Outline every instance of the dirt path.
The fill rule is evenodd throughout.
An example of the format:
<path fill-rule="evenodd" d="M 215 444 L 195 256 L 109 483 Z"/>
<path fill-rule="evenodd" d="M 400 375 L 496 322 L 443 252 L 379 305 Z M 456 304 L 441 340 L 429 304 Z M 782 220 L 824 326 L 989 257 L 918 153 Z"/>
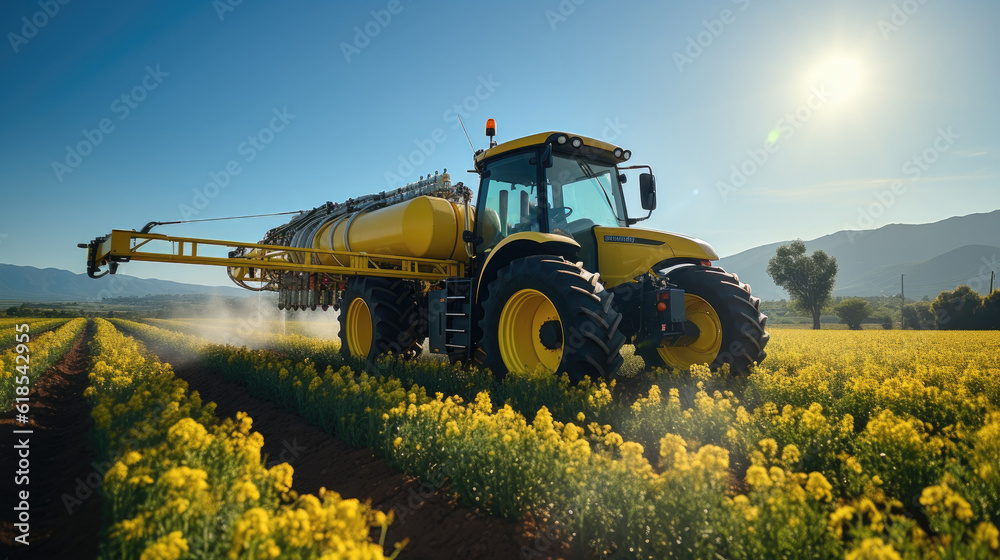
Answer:
<path fill-rule="evenodd" d="M 91 321 L 64 358 L 34 383 L 31 394 L 30 422 L 25 425 L 16 424 L 14 410 L 0 415 L 0 495 L 4 510 L 0 514 L 0 547 L 5 555 L 12 551 L 11 558 L 49 558 L 68 557 L 84 559 L 97 557 L 102 511 L 102 502 L 96 490 L 104 469 L 96 463 L 90 449 L 87 434 L 91 423 L 89 409 L 82 395 L 88 383 L 87 376 L 90 361 L 88 347 L 94 328 Z M 18 492 L 26 486 L 15 486 L 13 473 L 18 470 L 15 449 L 20 437 L 29 437 L 29 477 L 30 521 L 29 546 L 15 545 L 12 505 Z M 14 434 L 13 430 L 33 430 L 28 435 Z"/>
<path fill-rule="evenodd" d="M 562 558 L 568 556 L 568 546 L 551 540 L 529 522 L 512 522 L 492 517 L 460 505 L 457 500 L 433 485 L 394 471 L 370 450 L 355 448 L 331 436 L 271 401 L 255 398 L 244 386 L 227 383 L 200 366 L 197 362 L 171 361 L 172 355 L 160 355 L 174 366 L 175 373 L 201 394 L 203 400 L 217 402 L 217 414 L 221 417 L 230 417 L 243 410 L 253 418 L 254 429 L 264 435 L 268 465 L 286 461 L 294 467 L 294 488 L 301 493 L 316 493 L 321 486 L 336 491 L 345 497 L 369 501 L 381 511 L 396 510 L 396 518 L 385 539 L 390 552 L 393 543 L 409 540 L 401 559 L 506 560 L 520 558 Z"/>

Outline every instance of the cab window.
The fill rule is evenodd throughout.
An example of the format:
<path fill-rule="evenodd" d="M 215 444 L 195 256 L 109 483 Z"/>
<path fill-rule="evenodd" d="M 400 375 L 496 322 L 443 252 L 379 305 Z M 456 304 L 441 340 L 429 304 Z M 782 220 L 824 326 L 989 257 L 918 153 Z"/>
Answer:
<path fill-rule="evenodd" d="M 485 252 L 493 248 L 503 239 L 509 235 L 524 231 L 539 231 L 539 221 L 537 215 L 537 168 L 529 162 L 536 155 L 532 152 L 526 152 L 495 161 L 487 165 L 484 173 L 489 176 L 481 182 L 480 207 L 477 213 L 477 253 Z"/>

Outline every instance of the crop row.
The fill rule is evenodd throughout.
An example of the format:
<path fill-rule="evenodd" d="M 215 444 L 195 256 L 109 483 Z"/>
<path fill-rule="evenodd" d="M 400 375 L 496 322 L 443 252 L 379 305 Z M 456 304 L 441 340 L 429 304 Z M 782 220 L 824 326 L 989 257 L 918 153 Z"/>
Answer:
<path fill-rule="evenodd" d="M 68 322 L 69 318 L 44 319 L 46 318 L 15 318 L 13 319 L 0 319 L 5 322 L 0 325 L 0 351 L 6 350 L 15 345 L 18 333 L 15 326 L 25 324 L 29 325 L 31 335 L 37 335 L 58 327 Z"/>
<path fill-rule="evenodd" d="M 67 322 L 57 329 L 38 333 L 34 324 L 30 324 L 27 332 L 16 333 L 15 345 L 0 355 L 0 410 L 8 410 L 18 397 L 25 397 L 29 395 L 31 385 L 60 359 L 65 355 L 86 325 L 86 319 L 78 318 Z M 11 330 L 15 330 L 12 324 Z"/>
<path fill-rule="evenodd" d="M 855 553 L 918 556 L 989 557 L 997 553 L 997 522 L 1000 515 L 1000 475 L 995 467 L 1000 421 L 996 398 L 997 360 L 983 349 L 988 341 L 947 333 L 951 339 L 861 339 L 844 332 L 822 342 L 784 332 L 786 356 L 746 380 L 735 380 L 697 368 L 688 377 L 662 372 L 637 399 L 610 398 L 614 388 L 523 376 L 463 398 L 470 387 L 489 386 L 478 374 L 435 364 L 385 360 L 359 373 L 347 366 L 318 368 L 313 360 L 294 362 L 275 352 L 209 345 L 145 326 L 141 335 L 182 348 L 201 347 L 207 364 L 228 378 L 276 400 L 345 440 L 379 450 L 393 466 L 433 480 L 446 479 L 465 502 L 512 518 L 527 513 L 554 520 L 578 548 L 632 557 L 709 556 L 715 554 L 736 558 L 794 556 L 805 550 L 820 558 Z M 902 342 L 927 351 L 925 359 L 905 357 Z M 536 413 L 522 414 L 529 402 L 547 401 Z M 451 385 L 455 392 L 431 391 L 433 385 Z M 799 359 L 814 349 L 821 362 Z M 922 420 L 918 413 L 934 414 L 937 424 Z M 932 411 L 917 405 L 934 398 Z"/>
<path fill-rule="evenodd" d="M 16 324 L 26 323 L 30 323 L 35 321 L 46 320 L 41 318 L 35 317 L 4 317 L 0 319 L 0 328 L 11 327 Z"/>
<path fill-rule="evenodd" d="M 58 320 L 66 323 L 70 318 L 59 318 L 29 317 L 4 317 L 0 319 L 0 328 L 10 327 L 16 324 L 27 323 L 33 323 L 47 321 Z"/>
<path fill-rule="evenodd" d="M 180 558 L 384 558 L 382 545 L 369 541 L 370 527 L 381 527 L 383 538 L 390 519 L 356 500 L 343 499 L 334 492 L 320 491 L 318 496 L 297 494 L 292 488 L 293 469 L 286 462 L 266 469 L 261 461 L 262 436 L 252 430 L 252 419 L 240 412 L 234 419 L 218 420 L 213 403 L 203 404 L 196 392 L 188 392 L 186 383 L 175 377 L 170 366 L 160 362 L 135 340 L 120 333 L 109 323 L 98 318 L 92 349 L 94 363 L 85 395 L 92 407 L 94 426 L 92 437 L 101 461 L 112 465 L 104 475 L 102 490 L 105 497 L 105 540 L 100 551 L 103 558 L 175 559 Z"/>

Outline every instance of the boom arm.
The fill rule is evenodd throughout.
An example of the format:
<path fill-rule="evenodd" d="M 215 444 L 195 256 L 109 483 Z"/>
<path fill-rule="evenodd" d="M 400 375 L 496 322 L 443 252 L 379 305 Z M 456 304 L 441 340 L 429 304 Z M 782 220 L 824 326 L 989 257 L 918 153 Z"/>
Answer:
<path fill-rule="evenodd" d="M 180 237 L 124 230 L 113 230 L 110 235 L 97 238 L 87 244 L 78 244 L 79 247 L 88 249 L 87 272 L 90 277 L 98 278 L 108 273 L 115 273 L 119 263 L 133 261 L 164 262 L 224 266 L 229 268 L 231 279 L 246 288 L 245 282 L 259 283 L 264 290 L 276 279 L 270 272 L 289 271 L 325 274 L 335 278 L 360 275 L 435 281 L 464 275 L 464 264 L 458 261 L 368 254 L 361 252 L 331 251 L 262 244 Z M 211 252 L 220 248 L 231 249 L 227 257 L 199 255 L 199 250 Z M 319 255 L 335 257 L 336 262 L 347 263 L 339 266 L 319 264 Z M 101 272 L 101 266 L 108 266 L 108 271 Z"/>

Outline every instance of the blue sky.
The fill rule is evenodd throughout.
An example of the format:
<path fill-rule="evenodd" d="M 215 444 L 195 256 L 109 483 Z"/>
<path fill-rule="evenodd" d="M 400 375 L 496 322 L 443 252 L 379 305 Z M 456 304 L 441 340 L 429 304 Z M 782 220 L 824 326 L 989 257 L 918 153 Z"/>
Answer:
<path fill-rule="evenodd" d="M 472 186 L 471 149 L 454 116 L 461 112 L 477 149 L 485 146 L 483 123 L 496 117 L 500 141 L 548 130 L 565 130 L 610 141 L 633 151 L 633 163 L 650 163 L 658 176 L 659 208 L 643 226 L 701 236 L 725 256 L 760 244 L 895 223 L 921 223 L 1000 208 L 1000 141 L 997 102 L 1000 97 L 1000 5 L 991 0 L 862 1 L 720 0 L 695 3 L 579 0 L 489 3 L 397 1 L 349 2 L 231 0 L 159 3 L 39 0 L 5 2 L 0 9 L 3 126 L 0 134 L 0 262 L 84 271 L 84 252 L 75 245 L 116 228 L 138 228 L 149 222 L 298 210 L 386 189 L 444 167 Z M 161 227 L 157 232 L 254 242 L 283 217 Z M 120 271 L 138 276 L 227 285 L 224 268 L 130 263 Z M 410 171 L 404 160 L 424 162 Z"/>

